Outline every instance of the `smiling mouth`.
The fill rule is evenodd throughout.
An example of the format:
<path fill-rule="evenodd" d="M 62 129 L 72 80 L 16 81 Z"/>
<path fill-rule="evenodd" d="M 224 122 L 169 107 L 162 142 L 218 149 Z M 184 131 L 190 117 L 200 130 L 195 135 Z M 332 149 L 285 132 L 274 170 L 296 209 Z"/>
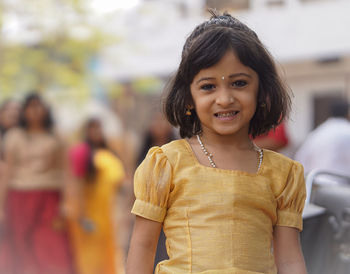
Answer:
<path fill-rule="evenodd" d="M 239 111 L 232 111 L 230 112 L 225 112 L 215 113 L 214 116 L 220 118 L 222 118 L 233 117 L 239 113 Z"/>

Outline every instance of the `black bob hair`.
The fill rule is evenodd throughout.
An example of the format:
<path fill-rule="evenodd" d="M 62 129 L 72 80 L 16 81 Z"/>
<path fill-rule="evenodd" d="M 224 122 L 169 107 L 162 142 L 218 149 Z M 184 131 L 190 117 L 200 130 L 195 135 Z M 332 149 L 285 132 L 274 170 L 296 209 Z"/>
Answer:
<path fill-rule="evenodd" d="M 164 112 L 169 122 L 174 126 L 180 128 L 180 134 L 182 138 L 188 137 L 189 138 L 201 132 L 201 125 L 194 108 L 190 116 L 185 115 L 187 105 L 193 105 L 193 100 L 191 95 L 190 86 L 195 76 L 203 69 L 208 68 L 218 63 L 228 50 L 233 50 L 238 57 L 242 64 L 254 70 L 259 75 L 259 85 L 256 111 L 250 123 L 249 133 L 253 138 L 259 135 L 266 133 L 271 129 L 277 126 L 287 115 L 290 109 L 291 101 L 289 90 L 278 75 L 276 67 L 272 57 L 268 51 L 259 39 L 255 32 L 237 19 L 226 13 L 219 15 L 214 11 L 210 11 L 212 16 L 209 20 L 197 26 L 187 39 L 183 48 L 181 61 L 178 69 L 165 88 L 166 97 L 164 103 Z"/>
<path fill-rule="evenodd" d="M 22 105 L 19 117 L 19 125 L 21 128 L 28 129 L 28 122 L 25 116 L 25 112 L 27 108 L 32 101 L 38 101 L 43 105 L 46 110 L 46 115 L 43 122 L 43 126 L 46 131 L 51 132 L 54 124 L 51 112 L 49 108 L 45 103 L 40 95 L 38 95 L 35 91 L 33 92 L 32 92 L 26 96 Z"/>

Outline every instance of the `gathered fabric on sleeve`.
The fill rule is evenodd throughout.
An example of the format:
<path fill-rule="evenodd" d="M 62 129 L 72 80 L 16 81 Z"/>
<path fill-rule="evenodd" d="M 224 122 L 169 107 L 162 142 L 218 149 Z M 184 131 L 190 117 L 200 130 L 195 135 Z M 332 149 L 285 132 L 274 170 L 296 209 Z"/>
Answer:
<path fill-rule="evenodd" d="M 306 196 L 306 191 L 303 166 L 297 162 L 293 162 L 293 164 L 288 175 L 286 183 L 282 191 L 277 198 L 277 221 L 276 225 L 281 226 L 293 227 L 299 229 L 301 232 L 303 225 L 302 218 L 302 214 L 305 202 Z"/>
<path fill-rule="evenodd" d="M 136 199 L 132 211 L 133 214 L 158 222 L 163 222 L 167 211 L 167 205 L 170 192 L 172 175 L 172 169 L 167 157 L 160 147 L 152 147 L 149 151 L 144 160 L 137 169 L 134 176 L 134 191 Z"/>

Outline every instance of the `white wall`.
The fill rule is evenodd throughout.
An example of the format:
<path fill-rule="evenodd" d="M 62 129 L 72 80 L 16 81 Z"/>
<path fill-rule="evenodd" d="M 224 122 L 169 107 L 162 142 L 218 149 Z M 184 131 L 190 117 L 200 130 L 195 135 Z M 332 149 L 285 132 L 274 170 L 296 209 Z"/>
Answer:
<path fill-rule="evenodd" d="M 328 94 L 333 91 L 336 92 L 341 92 L 341 94 L 350 99 L 350 57 L 344 57 L 340 62 L 336 63 L 321 65 L 313 61 L 307 61 L 288 64 L 283 65 L 287 81 L 294 94 L 293 103 L 293 110 L 291 114 L 291 118 L 288 124 L 288 129 L 292 142 L 292 146 L 297 147 L 312 129 L 313 125 L 313 97 L 316 95 Z"/>

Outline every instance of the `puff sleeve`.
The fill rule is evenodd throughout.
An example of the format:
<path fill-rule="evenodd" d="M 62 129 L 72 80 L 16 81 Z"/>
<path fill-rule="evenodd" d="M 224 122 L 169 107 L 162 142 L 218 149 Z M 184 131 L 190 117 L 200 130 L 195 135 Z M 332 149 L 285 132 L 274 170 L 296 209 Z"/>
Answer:
<path fill-rule="evenodd" d="M 144 160 L 137 169 L 134 176 L 134 191 L 136 199 L 131 212 L 136 215 L 158 222 L 163 222 L 167 211 L 167 206 L 170 190 L 172 175 L 172 171 L 171 166 L 164 152 L 158 147 L 152 147 L 149 151 Z"/>
<path fill-rule="evenodd" d="M 293 164 L 288 175 L 286 182 L 282 191 L 277 198 L 277 221 L 276 225 L 281 226 L 285 226 L 297 228 L 301 231 L 303 226 L 302 217 L 302 212 L 304 207 L 306 196 L 306 191 L 303 166 L 297 162 L 293 162 Z"/>

